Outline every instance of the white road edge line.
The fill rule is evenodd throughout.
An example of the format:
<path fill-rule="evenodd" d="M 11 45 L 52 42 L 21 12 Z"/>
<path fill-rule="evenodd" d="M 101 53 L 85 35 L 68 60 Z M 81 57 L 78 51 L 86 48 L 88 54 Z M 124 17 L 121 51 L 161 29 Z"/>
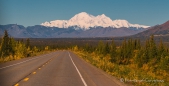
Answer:
<path fill-rule="evenodd" d="M 0 68 L 0 70 L 6 68 L 10 67 L 24 63 L 38 58 L 42 56 L 39 56 L 37 57 L 23 61 L 18 63 L 7 66 L 3 67 Z M 45 54 L 43 57 L 46 56 Z M 47 55 L 48 55 L 48 54 L 47 53 Z"/>
<path fill-rule="evenodd" d="M 81 74 L 75 64 L 74 61 L 73 61 L 71 56 L 69 52 L 68 53 L 70 58 L 77 71 L 84 85 L 84 86 L 88 86 L 87 85 Z"/>

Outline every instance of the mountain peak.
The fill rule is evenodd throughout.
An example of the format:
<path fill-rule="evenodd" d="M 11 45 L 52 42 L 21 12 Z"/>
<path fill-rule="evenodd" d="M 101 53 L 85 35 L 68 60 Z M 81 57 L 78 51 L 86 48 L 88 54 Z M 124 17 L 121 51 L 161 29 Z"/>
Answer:
<path fill-rule="evenodd" d="M 100 15 L 103 16 L 105 16 L 105 14 Z"/>
<path fill-rule="evenodd" d="M 85 12 L 82 12 L 75 15 L 76 16 L 91 16 L 89 14 Z"/>
<path fill-rule="evenodd" d="M 74 16 L 69 20 L 57 20 L 49 22 L 42 23 L 41 25 L 45 26 L 54 27 L 65 28 L 72 27 L 76 27 L 76 29 L 78 29 L 87 30 L 91 28 L 89 27 L 111 27 L 116 28 L 127 27 L 127 28 L 131 27 L 142 28 L 146 28 L 150 26 L 139 25 L 137 24 L 131 24 L 126 20 L 120 20 L 120 19 L 112 21 L 111 19 L 104 14 L 96 16 L 91 15 L 85 12 L 81 12 L 79 13 Z"/>
<path fill-rule="evenodd" d="M 104 14 L 100 15 L 97 15 L 103 17 L 108 17 Z"/>
<path fill-rule="evenodd" d="M 75 15 L 89 15 L 89 14 L 85 12 L 81 12 L 77 14 Z"/>
<path fill-rule="evenodd" d="M 94 16 L 85 12 L 82 12 L 77 14 L 73 17 L 78 17 L 76 16 L 81 17 L 94 17 Z"/>
<path fill-rule="evenodd" d="M 108 17 L 104 14 L 101 14 L 103 15 L 99 15 L 95 17 L 102 18 L 110 18 Z"/>
<path fill-rule="evenodd" d="M 85 20 L 89 19 L 93 17 L 92 15 L 86 13 L 86 12 L 82 12 L 75 15 L 75 16 L 70 19 L 70 21 L 74 21 Z"/>
<path fill-rule="evenodd" d="M 165 27 L 169 28 L 169 20 L 163 24 L 161 25 L 164 27 Z"/>

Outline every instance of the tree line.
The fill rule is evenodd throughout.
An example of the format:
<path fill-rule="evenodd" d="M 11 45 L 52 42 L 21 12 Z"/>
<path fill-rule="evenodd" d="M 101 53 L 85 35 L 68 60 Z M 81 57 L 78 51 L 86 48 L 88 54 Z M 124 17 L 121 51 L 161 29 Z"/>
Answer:
<path fill-rule="evenodd" d="M 0 51 L 0 61 L 2 62 L 12 60 L 23 58 L 32 56 L 36 55 L 37 52 L 40 52 L 44 50 L 48 50 L 50 48 L 47 46 L 43 48 L 43 49 L 39 47 L 33 46 L 31 46 L 30 41 L 31 40 L 29 38 L 27 38 L 25 43 L 23 39 L 21 40 L 16 41 L 14 38 L 10 37 L 9 36 L 7 31 L 5 29 L 4 34 L 4 35 L 1 40 Z"/>
<path fill-rule="evenodd" d="M 78 39 L 76 44 L 80 44 L 77 47 L 82 50 L 89 53 L 95 52 L 96 53 L 99 55 L 103 55 L 104 56 L 109 55 L 110 57 L 110 62 L 120 65 L 137 64 L 138 67 L 142 67 L 145 63 L 146 64 L 150 66 L 154 66 L 154 70 L 159 69 L 165 69 L 169 70 L 169 65 L 168 67 L 169 61 L 169 52 L 168 48 L 165 47 L 162 40 L 158 43 L 155 43 L 154 36 L 152 35 L 151 37 L 146 40 L 144 45 L 142 45 L 140 39 L 127 39 L 129 40 L 124 39 L 121 44 L 116 44 L 114 40 L 112 40 L 110 44 L 110 42 L 107 42 L 99 41 L 98 44 L 92 44 L 86 43 L 84 46 L 83 40 L 78 41 Z M 34 46 L 30 44 L 30 38 L 26 39 L 26 41 L 20 40 L 14 40 L 11 36 L 10 38 L 8 34 L 6 30 L 4 33 L 4 35 L 1 41 L 0 50 L 0 58 L 3 59 L 9 57 L 14 60 L 15 59 L 23 58 L 35 55 L 38 52 L 45 51 L 43 50 L 60 49 L 69 49 L 75 44 L 74 41 L 70 42 L 71 41 L 66 41 L 59 39 L 53 44 L 52 44 L 49 46 L 50 43 L 44 44 L 47 42 L 43 41 L 41 42 L 35 41 L 35 42 Z M 96 41 L 92 42 L 92 43 L 96 43 L 98 41 L 94 42 Z M 60 42 L 60 46 L 59 44 Z M 83 46 L 82 44 L 83 42 Z"/>
<path fill-rule="evenodd" d="M 113 39 L 111 43 L 105 43 L 102 41 L 100 41 L 96 47 L 91 46 L 93 45 L 87 44 L 83 47 L 79 47 L 79 49 L 83 50 L 83 51 L 91 53 L 94 52 L 98 54 L 99 55 L 104 55 L 102 56 L 110 55 L 110 62 L 120 65 L 126 65 L 133 64 L 137 64 L 137 67 L 141 67 L 145 64 L 147 64 L 149 66 L 153 66 L 153 70 L 162 69 L 169 71 L 169 52 L 168 48 L 165 47 L 162 40 L 157 44 L 155 42 L 153 34 L 149 39 L 147 39 L 144 45 L 141 45 L 140 40 L 138 39 L 128 39 L 127 41 L 125 38 L 120 46 L 116 46 L 116 45 Z"/>
<path fill-rule="evenodd" d="M 98 44 L 94 46 L 88 43 L 82 47 L 77 45 L 72 48 L 73 51 L 85 60 L 95 66 L 103 70 L 109 74 L 115 76 L 119 78 L 124 78 L 132 80 L 145 80 L 143 79 L 152 80 L 161 80 L 164 82 L 129 82 L 129 84 L 131 84 L 135 86 L 168 86 L 169 78 L 168 79 L 169 75 L 168 73 L 169 69 L 169 49 L 168 49 L 161 39 L 159 42 L 156 42 L 153 35 L 152 35 L 145 41 L 144 42 L 139 39 L 125 39 L 120 43 L 117 44 L 117 42 L 113 40 L 111 42 L 107 41 L 99 41 Z"/>

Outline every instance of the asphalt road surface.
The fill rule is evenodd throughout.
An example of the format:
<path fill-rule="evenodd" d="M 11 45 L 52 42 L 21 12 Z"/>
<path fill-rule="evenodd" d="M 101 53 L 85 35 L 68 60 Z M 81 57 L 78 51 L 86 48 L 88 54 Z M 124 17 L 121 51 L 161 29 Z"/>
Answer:
<path fill-rule="evenodd" d="M 72 52 L 68 51 L 56 51 L 58 52 L 54 52 L 47 54 L 46 54 L 39 56 L 26 58 L 19 60 L 12 61 L 0 64 L 0 86 L 122 86 L 125 85 L 119 81 L 121 80 L 118 80 L 113 77 L 106 74 L 106 73 L 99 69 L 95 67 L 84 61 Z"/>

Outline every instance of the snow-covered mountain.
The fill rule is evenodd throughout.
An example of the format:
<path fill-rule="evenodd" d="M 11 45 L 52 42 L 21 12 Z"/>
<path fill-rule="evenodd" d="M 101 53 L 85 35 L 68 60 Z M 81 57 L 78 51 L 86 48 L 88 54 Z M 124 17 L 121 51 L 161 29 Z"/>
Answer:
<path fill-rule="evenodd" d="M 75 27 L 74 29 L 78 30 L 77 29 L 87 30 L 94 27 L 105 27 L 120 28 L 124 27 L 127 28 L 134 28 L 138 29 L 139 28 L 148 28 L 149 26 L 142 25 L 136 24 L 131 24 L 126 20 L 111 20 L 110 18 L 103 14 L 102 15 L 94 16 L 86 13 L 86 12 L 82 12 L 80 13 L 75 15 L 75 16 L 68 20 L 56 20 L 48 22 L 45 22 L 41 24 L 41 25 L 49 27 L 67 28 L 71 27 Z"/>
<path fill-rule="evenodd" d="M 135 28 L 125 28 L 125 27 L 117 29 L 118 28 L 107 27 L 103 27 L 91 28 L 88 30 L 75 30 L 74 27 L 69 27 L 68 29 L 55 27 L 48 27 L 40 25 L 31 26 L 25 27 L 21 25 L 14 24 L 11 24 L 7 25 L 0 25 L 0 36 L 1 38 L 4 34 L 4 31 L 7 30 L 10 36 L 14 37 L 15 38 L 79 38 L 102 37 L 117 37 L 128 36 L 136 34 L 143 31 L 148 30 L 146 29 L 141 29 L 135 30 Z"/>
<path fill-rule="evenodd" d="M 7 30 L 10 36 L 18 38 L 22 38 L 26 37 L 33 38 L 64 38 L 85 37 L 89 38 L 92 37 L 117 37 L 128 36 L 136 34 L 144 31 L 149 29 L 144 29 L 149 27 L 150 26 L 146 26 L 137 24 L 131 24 L 126 20 L 111 20 L 110 18 L 103 14 L 101 15 L 95 16 L 85 13 L 87 12 L 82 12 L 80 13 L 75 15 L 75 16 L 68 20 L 56 20 L 48 22 L 43 23 L 40 25 L 31 26 L 25 27 L 21 25 L 14 24 L 4 25 L 0 25 L 0 36 L 2 36 L 5 29 L 6 30 Z"/>

